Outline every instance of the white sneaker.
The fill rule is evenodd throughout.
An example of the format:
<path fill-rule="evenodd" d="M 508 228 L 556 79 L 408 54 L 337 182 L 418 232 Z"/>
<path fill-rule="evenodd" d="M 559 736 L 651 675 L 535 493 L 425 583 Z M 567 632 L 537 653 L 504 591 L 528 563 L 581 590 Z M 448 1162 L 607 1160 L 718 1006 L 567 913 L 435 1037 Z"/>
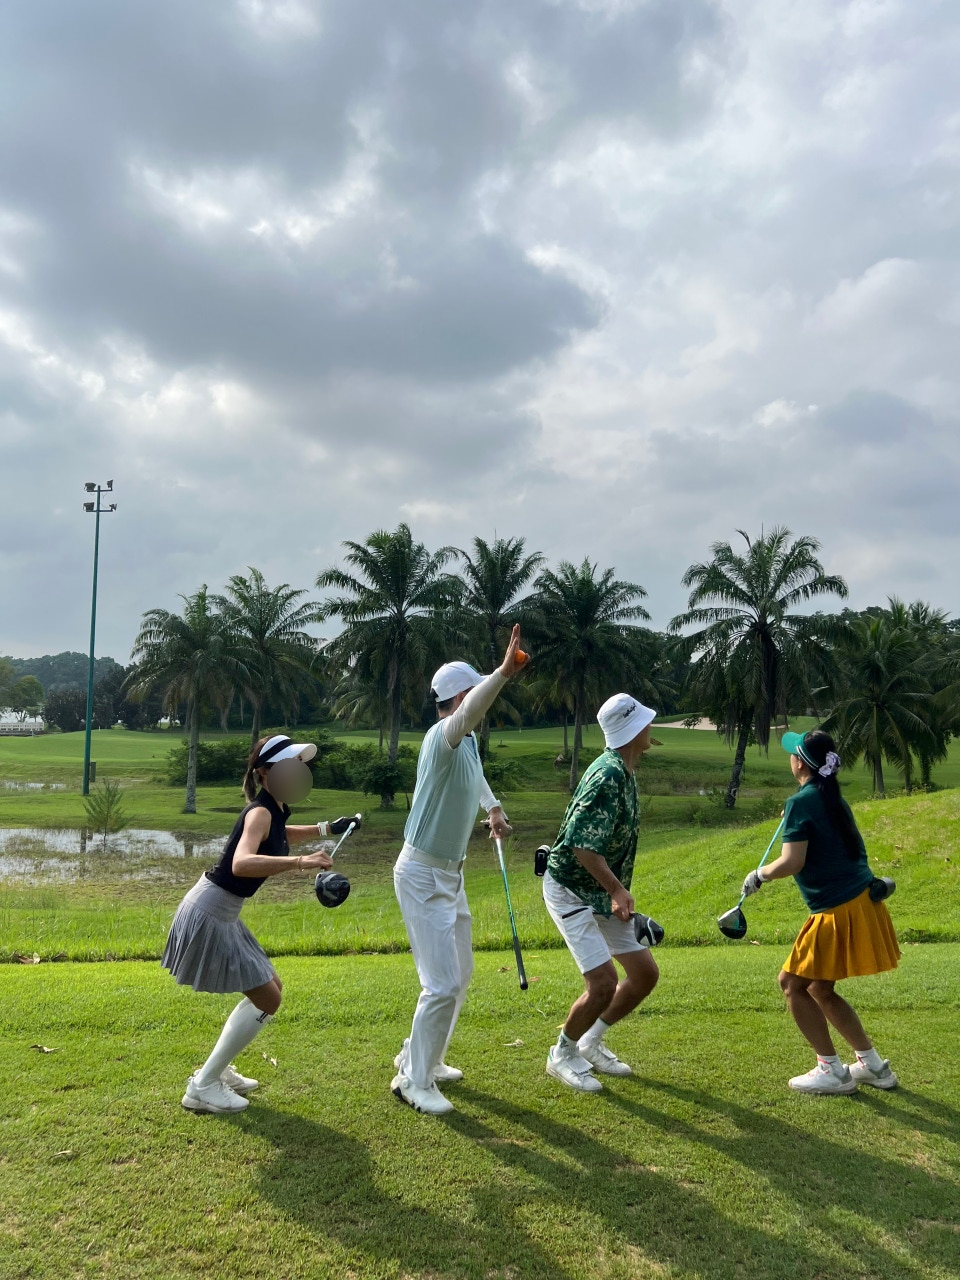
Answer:
<path fill-rule="evenodd" d="M 441 1062 L 434 1070 L 433 1077 L 435 1082 L 439 1084 L 449 1084 L 463 1079 L 463 1070 Z M 409 1039 L 405 1039 L 401 1051 L 394 1057 L 394 1068 L 401 1073 L 405 1072 L 409 1047 Z"/>
<path fill-rule="evenodd" d="M 603 1086 L 591 1073 L 591 1063 L 579 1055 L 560 1055 L 556 1053 L 556 1046 L 552 1046 L 548 1054 L 545 1073 L 576 1090 L 593 1093 L 601 1091 Z"/>
<path fill-rule="evenodd" d="M 406 1075 L 398 1073 L 391 1083 L 391 1090 L 398 1099 L 410 1106 L 417 1112 L 434 1115 L 443 1115 L 453 1111 L 455 1106 L 439 1092 L 434 1082 L 426 1089 L 414 1086 Z"/>
<path fill-rule="evenodd" d="M 221 1082 L 238 1094 L 244 1095 L 257 1089 L 260 1083 L 255 1079 L 244 1076 L 238 1072 L 234 1064 L 230 1064 L 220 1075 Z"/>
<path fill-rule="evenodd" d="M 249 1106 L 249 1101 L 219 1080 L 206 1085 L 197 1084 L 192 1075 L 188 1081 L 181 1105 L 191 1111 L 205 1113 L 228 1113 L 241 1111 Z"/>
<path fill-rule="evenodd" d="M 591 1045 L 578 1044 L 578 1054 L 584 1059 L 598 1072 L 611 1075 L 624 1077 L 632 1075 L 632 1068 L 616 1056 L 600 1039 Z"/>
<path fill-rule="evenodd" d="M 794 1077 L 789 1080 L 789 1085 L 792 1089 L 809 1094 L 849 1094 L 856 1091 L 857 1083 L 846 1066 L 840 1066 L 839 1071 L 826 1064 L 818 1061 L 818 1065 L 805 1074 Z"/>
<path fill-rule="evenodd" d="M 898 1085 L 898 1078 L 889 1065 L 889 1060 L 883 1060 L 880 1070 L 876 1072 L 857 1059 L 849 1067 L 849 1072 L 852 1078 L 859 1084 L 866 1084 L 881 1089 L 892 1089 Z"/>

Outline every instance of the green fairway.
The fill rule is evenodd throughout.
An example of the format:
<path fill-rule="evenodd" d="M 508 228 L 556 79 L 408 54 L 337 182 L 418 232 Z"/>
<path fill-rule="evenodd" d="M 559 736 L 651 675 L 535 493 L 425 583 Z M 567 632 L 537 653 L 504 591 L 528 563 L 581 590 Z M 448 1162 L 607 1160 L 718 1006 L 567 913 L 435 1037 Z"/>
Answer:
<path fill-rule="evenodd" d="M 182 991 L 153 964 L 0 968 L 0 1073 L 14 1085 L 0 1097 L 0 1274 L 6 1280 L 62 1280 L 64 1276 L 166 1279 L 210 1276 L 371 1280 L 573 1280 L 874 1278 L 878 1280 L 950 1280 L 958 1275 L 960 1211 L 960 947 L 908 947 L 898 972 L 844 985 L 903 1081 L 895 1092 L 815 1100 L 790 1093 L 785 1080 L 810 1060 L 775 987 L 782 947 L 663 951 L 661 982 L 644 1010 L 611 1033 L 611 1044 L 636 1070 L 594 1098 L 575 1094 L 544 1076 L 544 1054 L 580 983 L 566 953 L 530 953 L 531 991 L 519 993 L 511 953 L 479 955 L 477 975 L 450 1056 L 467 1077 L 447 1090 L 458 1110 L 443 1121 L 415 1115 L 389 1095 L 393 1056 L 408 1028 L 418 986 L 409 956 L 286 960 L 284 1008 L 238 1064 L 263 1082 L 248 1111 L 235 1118 L 189 1115 L 178 1106 L 186 1075 L 207 1053 L 233 1000 Z"/>

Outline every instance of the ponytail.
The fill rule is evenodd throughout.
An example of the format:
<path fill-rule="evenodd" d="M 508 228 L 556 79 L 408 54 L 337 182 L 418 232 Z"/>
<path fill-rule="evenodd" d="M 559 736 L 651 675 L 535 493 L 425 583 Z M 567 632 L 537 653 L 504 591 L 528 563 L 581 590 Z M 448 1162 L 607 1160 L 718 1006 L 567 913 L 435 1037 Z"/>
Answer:
<path fill-rule="evenodd" d="M 849 806 L 844 802 L 835 772 L 826 775 L 814 770 L 810 780 L 815 785 L 823 801 L 825 811 L 830 824 L 838 831 L 850 860 L 857 860 L 863 853 L 863 842 Z M 803 752 L 814 760 L 827 760 L 828 753 L 836 753 L 836 745 L 831 736 L 821 730 L 813 730 L 804 735 L 802 743 Z"/>
<path fill-rule="evenodd" d="M 270 740 L 268 735 L 260 738 L 253 746 L 249 755 L 242 785 L 242 791 L 245 798 L 248 802 L 252 802 L 256 797 L 260 784 L 257 777 L 257 762 L 260 754 L 266 744 Z M 270 769 L 270 763 L 259 767 Z"/>

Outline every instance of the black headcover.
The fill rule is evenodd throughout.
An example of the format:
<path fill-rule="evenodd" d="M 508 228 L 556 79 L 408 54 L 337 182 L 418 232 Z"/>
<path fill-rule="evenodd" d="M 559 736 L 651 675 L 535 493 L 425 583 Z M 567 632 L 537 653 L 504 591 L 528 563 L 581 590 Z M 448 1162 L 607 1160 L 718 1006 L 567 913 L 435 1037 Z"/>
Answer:
<path fill-rule="evenodd" d="M 324 907 L 333 908 L 343 904 L 350 892 L 350 883 L 347 877 L 336 871 L 326 871 L 318 874 L 315 881 L 315 890 L 318 900 Z"/>
<path fill-rule="evenodd" d="M 895 892 L 896 886 L 895 881 L 889 877 L 876 877 L 871 883 L 869 887 L 869 896 L 872 901 L 877 902 L 882 901 L 890 896 Z"/>
<path fill-rule="evenodd" d="M 650 947 L 658 945 L 664 939 L 664 928 L 650 917 L 636 912 L 633 917 L 634 930 L 637 941 Z"/>

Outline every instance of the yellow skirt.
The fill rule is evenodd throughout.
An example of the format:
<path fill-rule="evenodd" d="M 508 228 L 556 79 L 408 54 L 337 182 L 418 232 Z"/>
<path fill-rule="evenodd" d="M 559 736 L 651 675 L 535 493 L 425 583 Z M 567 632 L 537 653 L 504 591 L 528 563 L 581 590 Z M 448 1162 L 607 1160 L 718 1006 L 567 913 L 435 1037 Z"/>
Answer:
<path fill-rule="evenodd" d="M 857 897 L 834 908 L 811 915 L 803 926 L 783 967 L 787 972 L 810 980 L 835 981 L 851 977 L 872 975 L 896 968 L 901 955 L 892 923 L 885 902 L 872 902 L 867 889 Z"/>

